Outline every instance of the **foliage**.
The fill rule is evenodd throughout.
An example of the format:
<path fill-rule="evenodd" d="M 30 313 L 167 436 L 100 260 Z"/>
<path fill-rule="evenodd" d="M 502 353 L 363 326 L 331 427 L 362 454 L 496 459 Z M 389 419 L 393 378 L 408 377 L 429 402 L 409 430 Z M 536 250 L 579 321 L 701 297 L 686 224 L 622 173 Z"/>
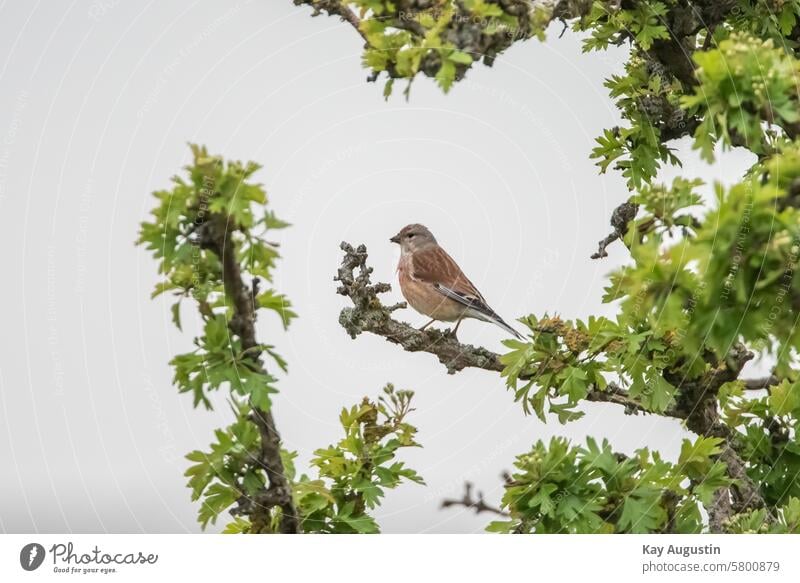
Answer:
<path fill-rule="evenodd" d="M 242 496 L 253 496 L 266 485 L 266 479 L 263 472 L 251 461 L 259 456 L 260 439 L 257 427 L 247 419 L 246 412 L 239 413 L 236 422 L 224 429 L 216 429 L 215 440 L 206 451 L 195 450 L 185 456 L 192 464 L 186 471 L 193 501 L 202 500 L 198 515 L 198 520 L 204 529 L 209 522 L 215 523 L 219 514 L 230 507 Z"/>
<path fill-rule="evenodd" d="M 629 48 L 622 71 L 605 80 L 622 122 L 604 131 L 590 154 L 602 172 L 619 171 L 628 185 L 627 213 L 614 213 L 611 234 L 600 247 L 620 239 L 631 259 L 610 275 L 603 299 L 616 314 L 573 321 L 556 315 L 530 315 L 520 320 L 529 331 L 526 341 L 506 340 L 508 352 L 500 357 L 504 379 L 525 412 L 567 423 L 582 416 L 586 400 L 623 405 L 628 413 L 652 413 L 681 420 L 698 437 L 685 443 L 678 463 L 664 462 L 656 452 L 641 450 L 629 459 L 590 439 L 584 449 L 557 438 L 517 458 L 515 473 L 502 501 L 512 518 L 489 527 L 501 532 L 796 532 L 799 506 L 800 444 L 796 429 L 800 410 L 798 359 L 800 340 L 796 314 L 800 306 L 800 184 L 799 3 L 764 0 L 715 3 L 667 0 L 620 2 L 613 0 L 294 0 L 348 20 L 365 37 L 364 64 L 375 78 L 385 77 L 387 97 L 396 78 L 410 82 L 420 75 L 433 78 L 447 92 L 480 62 L 490 66 L 499 54 L 527 38 L 544 39 L 550 24 L 559 21 L 581 35 L 584 51 L 600 51 L 616 45 Z M 684 136 L 709 164 L 730 148 L 744 148 L 754 154 L 755 165 L 732 186 L 712 185 L 712 197 L 701 198 L 702 183 L 685 176 L 663 185 L 657 178 L 664 164 L 681 165 L 672 142 Z M 766 379 L 742 379 L 742 368 L 756 356 L 774 365 Z"/>
<path fill-rule="evenodd" d="M 652 181 L 663 164 L 681 164 L 668 142 L 693 132 L 696 146 L 707 160 L 713 160 L 715 143 L 720 140 L 725 146 L 742 145 L 757 153 L 773 153 L 777 127 L 792 136 L 798 132 L 797 62 L 793 52 L 800 42 L 800 3 L 772 1 L 712 3 L 647 0 L 620 3 L 614 0 L 546 0 L 542 2 L 496 0 L 293 0 L 331 14 L 349 15 L 366 41 L 363 63 L 375 79 L 386 76 L 385 96 L 390 96 L 395 79 L 407 79 L 406 96 L 414 79 L 420 74 L 434 79 L 447 92 L 478 62 L 491 66 L 498 55 L 515 44 L 531 38 L 544 39 L 549 24 L 558 19 L 583 36 L 583 49 L 588 52 L 626 45 L 631 48 L 622 74 L 613 75 L 605 82 L 625 124 L 604 130 L 591 154 L 604 173 L 610 166 L 622 172 L 631 189 L 639 189 Z"/>
<path fill-rule="evenodd" d="M 385 490 L 396 488 L 405 480 L 423 484 L 423 480 L 401 461 L 395 461 L 397 449 L 418 446 L 414 439 L 416 429 L 404 420 L 412 410 L 410 404 L 413 393 L 409 391 L 396 391 L 392 385 L 387 385 L 377 403 L 364 398 L 361 404 L 343 410 L 339 418 L 346 436 L 336 444 L 315 451 L 311 465 L 317 469 L 318 477 L 313 480 L 306 475 L 295 476 L 294 461 L 296 452 L 282 452 L 287 479 L 292 483 L 293 495 L 301 522 L 301 531 L 309 533 L 376 533 L 380 529 L 369 511 L 378 506 Z M 215 523 L 219 514 L 230 507 L 241 497 L 254 497 L 265 486 L 263 474 L 251 463 L 259 454 L 259 436 L 256 426 L 240 413 L 237 422 L 225 429 L 215 431 L 216 440 L 207 451 L 194 451 L 186 456 L 193 464 L 186 472 L 194 500 L 203 499 L 198 518 L 203 528 L 210 522 Z M 222 532 L 247 533 L 253 528 L 249 519 L 238 516 Z"/>
<path fill-rule="evenodd" d="M 572 447 L 565 438 L 555 437 L 547 445 L 539 440 L 528 453 L 518 456 L 514 464 L 516 469 L 506 485 L 502 503 L 510 512 L 510 520 L 492 522 L 487 529 L 494 532 L 541 533 L 617 533 L 700 532 L 703 527 L 701 505 L 709 502 L 716 489 L 732 483 L 725 473 L 725 464 L 711 457 L 719 453 L 720 439 L 699 437 L 694 442 L 684 440 L 678 462 L 674 464 L 662 460 L 658 453 L 641 448 L 631 457 L 614 453 L 606 440 L 599 444 L 592 438 L 587 439 L 586 447 Z"/>
<path fill-rule="evenodd" d="M 697 75 L 699 83 L 694 92 L 682 97 L 682 105 L 688 112 L 701 113 L 703 120 L 695 130 L 695 146 L 709 162 L 714 161 L 714 144 L 721 139 L 724 146 L 743 145 L 757 154 L 774 153 L 776 133 L 764 125 L 765 121 L 786 128 L 799 121 L 797 76 L 800 72 L 800 65 L 795 57 L 776 47 L 772 39 L 763 41 L 743 33 L 734 33 L 729 38 L 720 41 L 717 49 L 697 54 L 695 60 L 698 66 Z"/>
<path fill-rule="evenodd" d="M 612 273 L 604 301 L 617 303 L 621 309 L 615 320 L 591 317 L 585 322 L 530 316 L 522 320 L 531 330 L 531 342 L 505 341 L 511 351 L 502 357 L 507 381 L 524 407 L 545 420 L 545 403 L 563 424 L 583 414 L 575 409 L 593 392 L 624 389 L 625 401 L 637 409 L 691 419 L 698 387 L 719 392 L 723 420 L 733 433 L 731 441 L 742 456 L 747 472 L 768 505 L 777 507 L 800 495 L 800 441 L 795 430 L 800 411 L 800 392 L 794 360 L 800 346 L 795 314 L 800 294 L 797 266 L 800 249 L 800 212 L 792 185 L 800 184 L 800 151 L 793 145 L 765 161 L 740 183 L 728 189 L 717 186 L 714 209 L 700 220 L 683 210 L 700 202 L 692 189 L 698 184 L 678 179 L 671 188 L 656 186 L 642 189 L 636 199 L 643 213 L 631 226 L 625 239 L 633 262 Z M 764 398 L 746 397 L 741 380 L 714 388 L 715 379 L 737 376 L 742 366 L 731 362 L 742 345 L 751 346 L 776 360 L 774 372 L 781 379 Z M 553 524 L 537 525 L 537 531 L 553 530 Z M 583 522 L 573 528 L 580 530 L 590 523 Z"/>
<path fill-rule="evenodd" d="M 503 373 L 517 400 L 521 401 L 526 414 L 532 409 L 541 420 L 545 421 L 544 404 L 549 403 L 549 412 L 557 414 L 559 421 L 563 423 L 580 418 L 584 414 L 574 409 L 592 391 L 604 391 L 608 386 L 607 375 L 617 373 L 631 396 L 649 411 L 662 412 L 671 404 L 676 389 L 664 377 L 664 369 L 674 365 L 673 345 L 666 339 L 653 336 L 648 330 L 638 329 L 604 318 L 590 317 L 588 321 L 563 321 L 558 317 L 537 318 L 532 315 L 521 321 L 533 331 L 531 343 L 510 340 L 505 342 L 512 350 L 500 359 L 506 367 Z"/>
<path fill-rule="evenodd" d="M 152 222 L 142 222 L 137 244 L 145 246 L 159 262 L 159 273 L 165 278 L 156 287 L 151 298 L 170 291 L 177 299 L 173 308 L 173 322 L 180 329 L 180 301 L 190 297 L 196 301 L 202 316 L 206 321 L 221 313 L 228 319 L 233 316 L 232 307 L 225 299 L 221 257 L 199 237 L 198 229 L 202 226 L 220 226 L 231 238 L 236 258 L 252 276 L 271 282 L 274 265 L 280 257 L 277 246 L 264 238 L 268 232 L 290 226 L 265 209 L 267 196 L 263 186 L 250 180 L 261 167 L 253 162 L 243 163 L 234 161 L 226 164 L 221 158 L 209 155 L 204 147 L 192 145 L 193 163 L 186 167 L 187 177 L 173 176 L 173 188 L 153 193 L 159 203 L 152 213 Z M 260 307 L 269 309 L 278 315 L 286 327 L 296 315 L 286 297 L 268 289 L 258 297 Z M 216 328 L 220 335 L 225 335 L 224 329 Z"/>
<path fill-rule="evenodd" d="M 295 494 L 303 519 L 304 531 L 309 532 L 338 533 L 378 533 L 378 526 L 368 512 L 378 506 L 385 490 L 395 488 L 405 480 L 423 484 L 423 479 L 401 461 L 394 461 L 399 448 L 419 446 L 414 440 L 416 429 L 404 420 L 411 410 L 410 404 L 413 393 L 409 391 L 396 391 L 391 384 L 386 386 L 378 402 L 372 402 L 365 398 L 361 404 L 342 410 L 340 420 L 345 436 L 336 444 L 315 451 L 311 465 L 317 469 L 318 479 L 312 480 L 303 474 L 295 484 Z"/>
<path fill-rule="evenodd" d="M 780 506 L 800 497 L 800 437 L 797 432 L 800 415 L 800 384 L 785 380 L 772 388 L 768 396 L 757 398 L 745 398 L 741 383 L 729 383 L 722 394 L 723 414 L 727 424 L 734 432 L 747 464 L 747 472 L 755 482 L 761 484 L 766 502 L 771 505 Z"/>
<path fill-rule="evenodd" d="M 740 534 L 800 534 L 800 498 L 791 498 L 786 504 L 778 509 L 776 521 L 769 521 L 766 510 L 762 509 L 739 515 L 730 523 L 729 532 Z"/>
<path fill-rule="evenodd" d="M 647 327 L 660 337 L 680 336 L 680 346 L 675 347 L 675 353 L 683 358 L 679 373 L 693 376 L 700 367 L 687 361 L 705 350 L 711 350 L 712 361 L 723 360 L 737 341 L 768 351 L 778 359 L 778 372 L 783 376 L 791 373 L 792 352 L 800 346 L 800 342 L 793 315 L 800 287 L 796 269 L 800 247 L 800 212 L 790 185 L 800 178 L 800 152 L 795 145 L 767 160 L 741 182 L 728 189 L 717 186 L 713 210 L 671 245 L 665 235 L 651 229 L 644 234 L 638 229 L 631 229 L 627 240 L 634 263 L 612 274 L 605 301 L 621 300 L 622 317 L 630 324 L 646 319 Z"/>
<path fill-rule="evenodd" d="M 265 240 L 266 233 L 289 226 L 268 209 L 266 191 L 251 178 L 260 167 L 255 163 L 225 162 L 202 147 L 192 146 L 193 162 L 186 168 L 187 178 L 174 176 L 172 189 L 153 193 L 159 202 L 152 212 L 152 221 L 142 223 L 138 243 L 145 246 L 158 261 L 163 280 L 156 287 L 153 297 L 169 292 L 176 298 L 171 308 L 173 323 L 181 329 L 181 301 L 191 298 L 196 303 L 202 325 L 193 350 L 173 357 L 174 383 L 180 392 L 192 393 L 194 406 L 212 407 L 211 392 L 225 389 L 235 421 L 224 429 L 215 430 L 215 440 L 206 451 L 196 450 L 186 455 L 191 464 L 186 473 L 193 500 L 200 501 L 198 520 L 203 529 L 227 509 L 235 516 L 223 532 L 376 532 L 378 526 L 366 512 L 376 506 L 385 488 L 394 488 L 404 480 L 422 482 L 415 472 L 394 459 L 398 448 L 416 445 L 413 439 L 416 430 L 404 420 L 410 409 L 411 393 L 387 387 L 377 405 L 367 400 L 340 416 L 347 435 L 339 444 L 317 452 L 314 464 L 319 468 L 319 478 L 313 481 L 304 476 L 295 481 L 293 455 L 283 450 L 270 412 L 278 378 L 268 371 L 261 356 L 266 355 L 277 368 L 287 372 L 287 363 L 271 346 L 256 342 L 254 325 L 259 312 L 276 313 L 284 330 L 296 316 L 287 297 L 273 289 L 260 289 L 262 281 L 270 282 L 278 256 L 277 244 Z"/>

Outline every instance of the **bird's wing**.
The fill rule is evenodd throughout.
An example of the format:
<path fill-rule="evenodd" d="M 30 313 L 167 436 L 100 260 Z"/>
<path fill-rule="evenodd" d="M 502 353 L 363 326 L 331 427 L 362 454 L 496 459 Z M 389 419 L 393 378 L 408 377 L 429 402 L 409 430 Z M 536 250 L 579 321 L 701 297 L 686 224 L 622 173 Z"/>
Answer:
<path fill-rule="evenodd" d="M 438 245 L 412 253 L 412 278 L 431 284 L 436 291 L 449 298 L 490 318 L 498 318 L 479 291 L 465 275 L 455 261 Z"/>
<path fill-rule="evenodd" d="M 440 287 L 446 288 L 462 297 L 467 297 L 478 300 L 485 304 L 485 300 L 479 291 L 465 275 L 455 261 L 438 244 L 428 248 L 416 251 L 412 255 L 411 276 L 415 279 Z"/>
<path fill-rule="evenodd" d="M 414 252 L 411 257 L 411 277 L 417 280 L 431 284 L 434 289 L 444 296 L 469 308 L 488 321 L 493 322 L 520 338 L 519 333 L 508 325 L 497 313 L 492 310 L 482 295 L 462 271 L 455 261 L 439 245 Z"/>

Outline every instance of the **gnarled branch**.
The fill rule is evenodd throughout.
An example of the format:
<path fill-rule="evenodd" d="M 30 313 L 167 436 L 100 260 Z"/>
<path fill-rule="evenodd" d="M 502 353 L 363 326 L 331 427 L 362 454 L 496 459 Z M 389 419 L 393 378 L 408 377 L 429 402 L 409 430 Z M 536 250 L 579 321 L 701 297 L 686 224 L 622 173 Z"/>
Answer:
<path fill-rule="evenodd" d="M 352 299 L 353 307 L 344 308 L 340 313 L 339 322 L 353 339 L 365 331 L 381 336 L 411 352 L 427 352 L 436 356 L 446 367 L 449 374 L 453 374 L 468 367 L 477 368 L 499 372 L 504 369 L 497 354 L 484 348 L 463 344 L 449 333 L 433 329 L 422 331 L 391 318 L 392 312 L 407 306 L 404 302 L 389 306 L 382 305 L 377 294 L 388 292 L 392 287 L 386 283 L 372 284 L 370 280 L 372 269 L 366 266 L 367 250 L 363 244 L 355 248 L 343 241 L 340 245 L 345 255 L 335 280 L 341 283 L 336 292 Z"/>
<path fill-rule="evenodd" d="M 354 306 L 342 308 L 338 321 L 353 339 L 365 331 L 378 335 L 410 352 L 426 352 L 435 356 L 446 367 L 448 374 L 454 374 L 466 368 L 478 368 L 493 372 L 502 372 L 504 367 L 500 360 L 500 355 L 485 348 L 461 343 L 450 333 L 431 328 L 421 331 L 405 323 L 394 319 L 392 315 L 396 310 L 406 307 L 405 301 L 388 307 L 384 306 L 377 295 L 391 291 L 391 285 L 381 282 L 373 284 L 371 280 L 372 268 L 366 265 L 368 255 L 365 245 L 355 247 L 343 241 L 340 246 L 345 254 L 335 280 L 340 283 L 336 293 L 350 298 Z M 586 400 L 621 405 L 630 413 L 649 412 L 618 385 L 612 381 L 604 391 L 591 390 Z M 683 419 L 688 415 L 682 409 L 670 408 L 663 415 Z M 521 379 L 532 378 L 521 375 Z"/>
<path fill-rule="evenodd" d="M 620 205 L 613 211 L 610 223 L 613 228 L 613 232 L 600 241 L 598 245 L 598 251 L 591 255 L 591 259 L 596 259 L 603 258 L 608 256 L 606 249 L 609 245 L 618 239 L 622 239 L 627 234 L 629 222 L 633 220 L 638 212 L 639 206 L 633 202 L 626 201 Z"/>

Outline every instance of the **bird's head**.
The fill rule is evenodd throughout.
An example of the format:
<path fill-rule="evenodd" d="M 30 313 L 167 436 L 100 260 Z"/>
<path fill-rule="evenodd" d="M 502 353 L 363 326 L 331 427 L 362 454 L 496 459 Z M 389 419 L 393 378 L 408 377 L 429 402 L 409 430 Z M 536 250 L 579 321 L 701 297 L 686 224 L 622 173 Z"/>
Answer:
<path fill-rule="evenodd" d="M 404 254 L 438 244 L 435 238 L 428 228 L 420 224 L 412 224 L 405 227 L 396 235 L 390 238 L 391 242 L 399 244 Z"/>

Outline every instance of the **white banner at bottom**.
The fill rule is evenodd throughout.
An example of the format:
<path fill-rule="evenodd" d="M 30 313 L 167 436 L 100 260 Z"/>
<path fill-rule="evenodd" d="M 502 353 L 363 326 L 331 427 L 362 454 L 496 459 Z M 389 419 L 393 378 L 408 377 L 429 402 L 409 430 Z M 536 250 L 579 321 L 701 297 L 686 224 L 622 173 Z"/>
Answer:
<path fill-rule="evenodd" d="M 305 581 L 317 578 L 326 583 L 377 581 L 391 583 L 409 579 L 424 582 L 444 580 L 471 581 L 606 581 L 748 581 L 799 581 L 798 538 L 792 535 L 659 535 L 382 535 L 290 536 L 204 535 L 0 535 L 0 581 L 93 581 L 123 582 L 132 581 L 282 580 Z"/>

